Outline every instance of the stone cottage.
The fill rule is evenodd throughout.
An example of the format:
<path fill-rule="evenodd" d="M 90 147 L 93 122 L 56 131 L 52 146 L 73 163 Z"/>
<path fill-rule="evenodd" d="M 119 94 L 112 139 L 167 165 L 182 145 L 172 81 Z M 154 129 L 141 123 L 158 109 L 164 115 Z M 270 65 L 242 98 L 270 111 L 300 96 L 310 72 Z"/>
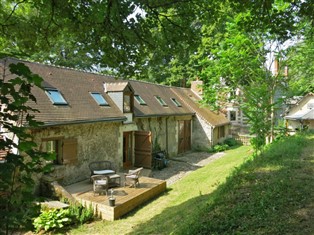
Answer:
<path fill-rule="evenodd" d="M 113 77 L 66 68 L 58 67 L 8 58 L 0 62 L 6 66 L 11 63 L 23 62 L 30 68 L 32 72 L 39 75 L 43 78 L 42 89 L 34 88 L 32 92 L 38 103 L 29 102 L 30 106 L 41 111 L 35 114 L 37 120 L 43 122 L 42 127 L 30 130 L 35 141 L 42 151 L 55 151 L 57 156 L 54 162 L 54 168 L 53 177 L 67 184 L 83 180 L 89 177 L 88 163 L 98 160 L 109 160 L 113 162 L 118 170 L 141 166 L 151 169 L 152 163 L 152 151 L 163 150 L 167 152 L 170 157 L 194 149 L 202 149 L 210 147 L 229 136 L 229 121 L 223 114 L 212 111 L 199 103 L 201 99 L 193 89 L 166 86 L 140 81 L 117 79 Z M 11 75 L 5 74 L 5 79 L 10 79 Z"/>

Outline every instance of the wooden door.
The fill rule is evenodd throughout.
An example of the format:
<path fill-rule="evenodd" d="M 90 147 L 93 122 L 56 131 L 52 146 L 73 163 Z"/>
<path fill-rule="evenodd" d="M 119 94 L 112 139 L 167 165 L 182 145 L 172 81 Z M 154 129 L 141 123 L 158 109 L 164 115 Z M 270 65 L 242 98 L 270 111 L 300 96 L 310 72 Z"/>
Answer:
<path fill-rule="evenodd" d="M 136 131 L 135 134 L 135 161 L 134 166 L 139 167 L 151 168 L 152 160 L 152 136 L 151 132 L 147 131 Z"/>
<path fill-rule="evenodd" d="M 132 165 L 132 132 L 124 132 L 123 135 L 123 168 L 126 169 L 130 168 Z"/>
<path fill-rule="evenodd" d="M 178 121 L 179 128 L 178 137 L 178 153 L 183 153 L 187 151 L 191 150 L 191 121 L 189 120 L 185 120 L 181 121 Z"/>

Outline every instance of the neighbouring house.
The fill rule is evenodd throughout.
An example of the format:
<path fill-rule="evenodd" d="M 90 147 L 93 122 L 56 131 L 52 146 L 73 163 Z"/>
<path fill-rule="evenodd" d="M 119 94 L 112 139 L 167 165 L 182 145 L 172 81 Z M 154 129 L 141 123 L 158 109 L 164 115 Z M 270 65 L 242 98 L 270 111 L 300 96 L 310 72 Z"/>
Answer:
<path fill-rule="evenodd" d="M 245 135 L 249 134 L 249 130 L 248 119 L 243 113 L 237 100 L 238 99 L 230 99 L 230 101 L 225 103 L 223 107 L 222 113 L 223 112 L 230 123 L 230 133 L 233 137 L 238 138 L 240 134 L 241 135 Z M 198 95 L 201 99 L 202 98 L 203 92 L 202 87 L 204 82 L 200 80 L 196 80 L 191 82 L 191 89 L 195 91 Z M 244 94 L 242 90 L 238 88 L 236 89 L 230 93 L 229 93 L 225 95 L 229 97 L 227 98 L 234 97 L 240 97 Z"/>
<path fill-rule="evenodd" d="M 57 157 L 54 161 L 54 170 L 50 176 L 66 185 L 86 179 L 90 175 L 88 164 L 93 161 L 102 160 L 109 160 L 113 162 L 118 170 L 126 169 L 134 166 L 152 168 L 152 152 L 159 150 L 165 150 L 170 157 L 194 149 L 204 149 L 212 146 L 223 140 L 229 136 L 229 120 L 221 113 L 215 112 L 200 104 L 201 98 L 194 89 L 165 86 L 141 81 L 116 79 L 110 76 L 91 73 L 65 68 L 7 58 L 1 61 L 1 68 L 6 67 L 11 63 L 21 62 L 27 65 L 33 73 L 40 75 L 44 80 L 42 84 L 43 89 L 33 88 L 32 92 L 38 103 L 29 102 L 30 106 L 41 111 L 35 114 L 37 120 L 43 122 L 42 127 L 30 129 L 31 134 L 41 150 L 55 152 Z M 9 80 L 12 75 L 8 73 L 4 74 L 2 69 L 2 76 Z"/>
<path fill-rule="evenodd" d="M 289 108 L 285 117 L 284 118 L 286 121 L 286 127 L 287 127 L 289 131 L 294 132 L 298 130 L 309 129 L 313 130 L 314 128 L 314 94 L 312 93 L 308 93 L 308 94 L 301 98 L 297 96 L 297 102 L 293 103 Z"/>

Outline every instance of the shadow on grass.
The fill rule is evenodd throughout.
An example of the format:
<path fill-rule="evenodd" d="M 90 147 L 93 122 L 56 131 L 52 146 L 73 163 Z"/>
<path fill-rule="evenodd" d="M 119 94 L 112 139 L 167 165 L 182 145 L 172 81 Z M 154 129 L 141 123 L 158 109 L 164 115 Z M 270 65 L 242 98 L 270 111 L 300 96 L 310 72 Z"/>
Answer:
<path fill-rule="evenodd" d="M 263 156 L 259 156 L 237 168 L 224 184 L 219 186 L 216 191 L 208 195 L 200 195 L 177 206 L 170 206 L 147 222 L 136 226 L 130 234 L 314 234 L 314 138 L 311 134 L 311 138 L 307 136 L 297 136 L 283 139 L 273 144 L 264 152 Z"/>

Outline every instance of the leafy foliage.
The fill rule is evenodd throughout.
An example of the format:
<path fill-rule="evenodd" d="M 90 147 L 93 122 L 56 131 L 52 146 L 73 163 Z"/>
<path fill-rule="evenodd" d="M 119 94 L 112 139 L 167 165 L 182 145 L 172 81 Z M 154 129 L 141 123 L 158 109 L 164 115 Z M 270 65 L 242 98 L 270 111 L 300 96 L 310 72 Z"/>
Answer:
<path fill-rule="evenodd" d="M 50 155 L 36 150 L 36 146 L 27 128 L 37 127 L 41 124 L 36 122 L 33 113 L 37 111 L 31 108 L 26 104 L 30 100 L 36 102 L 35 98 L 31 93 L 31 87 L 40 85 L 41 79 L 38 75 L 32 74 L 28 67 L 21 63 L 7 65 L 4 59 L 2 71 L 2 78 L 0 81 L 0 102 L 2 105 L 2 109 L 0 113 L 0 133 L 2 138 L 0 138 L 0 150 L 7 152 L 4 162 L 0 163 L 0 217 L 1 223 L 0 231 L 7 233 L 19 228 L 21 226 L 26 226 L 31 218 L 36 207 L 34 203 L 31 203 L 35 200 L 34 193 L 34 173 L 42 173 L 49 170 L 49 166 L 44 161 L 51 159 Z M 10 74 L 4 71 L 9 68 L 16 77 L 9 80 L 4 74 Z"/>
<path fill-rule="evenodd" d="M 232 138 L 229 138 L 225 139 L 223 143 L 229 146 L 230 147 L 232 147 L 240 145 L 240 144 L 236 139 Z"/>
<path fill-rule="evenodd" d="M 310 92 L 314 92 L 314 56 L 313 52 L 314 48 L 313 38 L 309 38 L 296 44 L 288 50 L 286 58 L 286 62 L 288 66 L 289 70 L 289 88 L 290 92 L 288 96 L 300 95 L 304 95 Z"/>
<path fill-rule="evenodd" d="M 70 225 L 83 224 L 92 220 L 94 215 L 92 207 L 86 209 L 81 205 L 70 205 L 70 207 L 65 209 L 54 209 L 42 208 L 41 212 L 39 217 L 35 218 L 33 223 L 36 233 L 42 230 L 46 231 L 57 231 L 65 228 Z"/>
<path fill-rule="evenodd" d="M 43 230 L 47 231 L 59 228 L 63 228 L 65 225 L 70 224 L 71 220 L 69 217 L 69 209 L 54 209 L 50 210 L 42 211 L 39 217 L 34 220 L 34 226 L 37 232 L 41 231 L 39 230 Z"/>
<path fill-rule="evenodd" d="M 104 71 L 112 73 L 118 72 L 123 76 L 143 79 L 177 85 L 182 78 L 194 77 L 196 69 L 190 59 L 195 53 L 201 41 L 208 39 L 208 34 L 220 35 L 224 34 L 227 19 L 243 13 L 251 13 L 237 23 L 245 32 L 265 31 L 267 38 L 278 39 L 282 42 L 295 35 L 304 31 L 299 25 L 313 22 L 313 4 L 309 1 L 273 0 L 259 1 L 209 1 L 201 0 L 197 1 L 173 0 L 152 1 L 130 0 L 123 1 L 99 0 L 93 1 L 71 0 L 65 4 L 61 1 L 50 0 L 41 2 L 32 0 L 30 1 L 4 1 L 0 10 L 1 27 L 0 50 L 12 53 L 21 57 L 32 58 L 37 61 L 43 61 L 66 66 L 90 70 Z M 212 49 L 207 46 L 208 52 Z"/>

